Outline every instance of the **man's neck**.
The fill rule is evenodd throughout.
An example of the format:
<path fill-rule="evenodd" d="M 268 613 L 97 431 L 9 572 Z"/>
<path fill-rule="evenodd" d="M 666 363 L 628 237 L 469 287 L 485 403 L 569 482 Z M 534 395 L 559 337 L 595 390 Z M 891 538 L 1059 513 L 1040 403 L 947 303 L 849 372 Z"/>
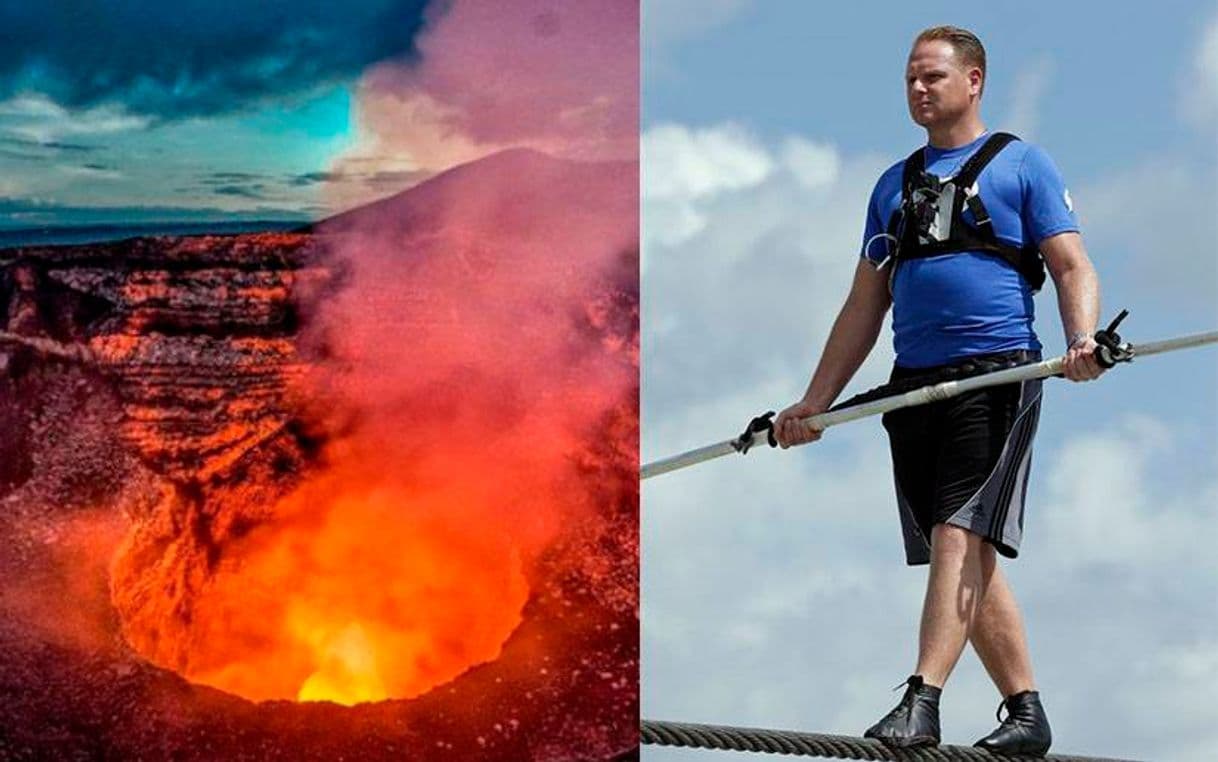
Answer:
<path fill-rule="evenodd" d="M 986 129 L 983 123 L 978 119 L 970 119 L 958 122 L 954 124 L 941 127 L 928 129 L 928 142 L 933 148 L 945 150 L 957 148 L 970 144 L 985 133 Z"/>

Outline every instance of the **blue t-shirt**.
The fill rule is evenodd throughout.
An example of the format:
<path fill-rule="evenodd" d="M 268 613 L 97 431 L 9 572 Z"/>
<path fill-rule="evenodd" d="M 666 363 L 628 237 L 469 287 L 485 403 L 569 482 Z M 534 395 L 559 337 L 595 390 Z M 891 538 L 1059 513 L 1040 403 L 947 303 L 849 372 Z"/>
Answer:
<path fill-rule="evenodd" d="M 1042 348 L 1033 328 L 1034 310 L 1031 287 L 1017 271 L 998 256 L 982 252 L 961 252 L 902 261 L 892 279 L 894 349 L 898 366 L 919 368 L 948 363 L 965 357 L 1021 349 L 1038 350 Z M 1068 192 L 1057 167 L 1042 149 L 1022 141 L 1013 141 L 1001 150 L 982 171 L 978 179 L 978 194 L 989 212 L 996 236 L 1019 248 L 1027 241 L 1039 244 L 1045 237 L 1079 229 Z M 886 231 L 890 217 L 900 204 L 903 159 L 882 173 L 869 201 L 862 255 L 877 263 L 887 257 L 889 241 L 881 236 Z M 925 146 L 925 170 L 942 178 L 954 175 L 988 136 L 988 132 L 966 146 L 946 150 Z M 973 224 L 971 212 L 964 210 L 964 221 Z"/>

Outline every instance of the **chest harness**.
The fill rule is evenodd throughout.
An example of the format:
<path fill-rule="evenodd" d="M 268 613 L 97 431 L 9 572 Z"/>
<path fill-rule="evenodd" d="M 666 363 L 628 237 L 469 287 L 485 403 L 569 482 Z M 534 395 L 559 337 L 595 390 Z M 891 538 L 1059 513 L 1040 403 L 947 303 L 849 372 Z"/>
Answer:
<path fill-rule="evenodd" d="M 942 179 L 925 171 L 925 152 L 921 147 L 907 158 L 903 167 L 901 203 L 891 216 L 884 237 L 893 243 L 891 283 L 900 261 L 968 251 L 990 253 L 1004 260 L 1024 277 L 1034 292 L 1039 291 L 1046 277 L 1044 264 L 1036 245 L 1014 246 L 998 238 L 985 205 L 978 194 L 978 177 L 989 162 L 1010 142 L 1019 139 L 1012 134 L 999 132 L 991 135 L 954 175 Z M 973 223 L 966 222 L 962 214 L 966 208 L 971 212 Z"/>

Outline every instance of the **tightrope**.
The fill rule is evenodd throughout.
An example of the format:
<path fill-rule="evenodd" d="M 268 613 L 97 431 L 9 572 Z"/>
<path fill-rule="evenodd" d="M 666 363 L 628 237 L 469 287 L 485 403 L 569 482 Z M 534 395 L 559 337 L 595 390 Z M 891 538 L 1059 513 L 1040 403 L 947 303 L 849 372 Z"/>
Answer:
<path fill-rule="evenodd" d="M 649 720 L 641 720 L 642 744 L 718 750 L 769 753 L 841 759 L 911 762 L 971 762 L 977 760 L 988 762 L 1025 762 L 1042 759 L 1048 762 L 1133 762 L 1129 760 L 1061 755 L 1042 757 L 996 755 L 977 748 L 946 745 L 935 747 L 905 750 L 890 748 L 877 741 L 853 737 L 791 731 Z"/>

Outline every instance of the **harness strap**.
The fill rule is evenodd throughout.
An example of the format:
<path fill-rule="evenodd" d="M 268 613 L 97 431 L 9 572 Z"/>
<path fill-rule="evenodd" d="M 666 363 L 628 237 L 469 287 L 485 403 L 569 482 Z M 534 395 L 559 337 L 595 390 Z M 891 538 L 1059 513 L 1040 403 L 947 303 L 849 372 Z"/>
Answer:
<path fill-rule="evenodd" d="M 956 189 L 949 212 L 952 220 L 952 230 L 947 240 L 924 244 L 920 242 L 917 226 L 916 210 L 912 208 L 913 194 L 925 178 L 925 148 L 918 148 L 905 160 L 902 173 L 902 196 L 900 205 L 890 218 L 886 233 L 897 243 L 896 261 L 969 250 L 989 252 L 1002 258 L 1026 279 L 1034 292 L 1043 286 L 1046 274 L 1039 253 L 1034 245 L 1013 246 L 998 238 L 994 230 L 991 216 L 975 188 L 980 174 L 1002 149 L 1019 138 L 1010 133 L 998 132 L 989 136 L 961 167 L 954 177 L 948 179 Z M 972 213 L 973 224 L 965 223 L 962 214 L 965 207 Z M 890 273 L 890 286 L 896 270 L 895 266 Z"/>
<path fill-rule="evenodd" d="M 1009 143 L 1019 139 L 1012 134 L 1003 132 L 999 132 L 991 135 L 983 144 L 966 162 L 954 178 L 958 187 L 969 188 L 974 184 L 984 167 Z"/>
<path fill-rule="evenodd" d="M 902 201 L 908 198 L 925 169 L 925 155 L 924 148 L 919 147 L 904 161 L 902 179 Z"/>
<path fill-rule="evenodd" d="M 972 191 L 984 167 L 996 157 L 998 153 L 1010 143 L 1019 139 L 1011 133 L 999 132 L 991 135 L 983 144 L 966 162 L 957 174 L 954 181 L 964 194 L 964 203 L 973 214 L 975 226 L 982 232 L 983 236 L 995 243 L 1000 244 L 993 230 L 991 218 L 980 196 Z"/>

